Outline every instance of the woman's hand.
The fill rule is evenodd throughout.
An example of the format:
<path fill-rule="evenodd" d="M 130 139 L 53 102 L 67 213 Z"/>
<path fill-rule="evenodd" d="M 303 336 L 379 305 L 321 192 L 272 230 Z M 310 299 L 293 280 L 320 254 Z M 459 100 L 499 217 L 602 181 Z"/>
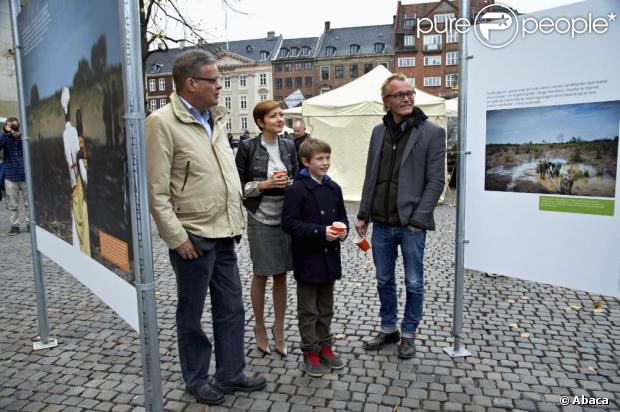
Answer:
<path fill-rule="evenodd" d="M 263 191 L 269 189 L 287 188 L 289 180 L 287 174 L 275 175 L 272 174 L 269 178 L 265 180 L 260 182 L 257 186 L 260 191 Z"/>

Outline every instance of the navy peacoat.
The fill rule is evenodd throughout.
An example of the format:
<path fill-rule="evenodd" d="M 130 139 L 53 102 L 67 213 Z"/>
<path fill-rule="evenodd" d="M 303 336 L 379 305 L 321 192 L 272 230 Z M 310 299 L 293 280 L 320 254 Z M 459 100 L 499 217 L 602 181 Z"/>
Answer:
<path fill-rule="evenodd" d="M 282 227 L 285 232 L 291 235 L 294 273 L 295 280 L 305 283 L 321 283 L 334 281 L 341 278 L 340 241 L 326 241 L 326 227 L 337 221 L 344 222 L 349 230 L 349 225 L 341 189 L 339 185 L 326 176 L 320 185 L 308 175 L 307 169 L 302 169 L 285 195 L 282 214 Z"/>

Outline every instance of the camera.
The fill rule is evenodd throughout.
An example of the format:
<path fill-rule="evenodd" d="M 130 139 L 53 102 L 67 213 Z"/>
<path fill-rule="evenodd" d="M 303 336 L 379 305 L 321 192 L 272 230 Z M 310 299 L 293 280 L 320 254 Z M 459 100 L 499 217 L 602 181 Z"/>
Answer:
<path fill-rule="evenodd" d="M 13 124 L 12 123 L 11 128 L 13 131 L 17 131 L 19 130 L 19 126 L 17 124 Z"/>

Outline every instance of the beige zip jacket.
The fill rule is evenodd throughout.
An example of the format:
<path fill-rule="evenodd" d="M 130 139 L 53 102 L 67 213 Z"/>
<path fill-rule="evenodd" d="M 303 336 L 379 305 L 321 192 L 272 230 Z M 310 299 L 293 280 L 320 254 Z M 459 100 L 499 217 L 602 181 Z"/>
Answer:
<path fill-rule="evenodd" d="M 200 236 L 210 238 L 221 238 L 232 237 L 242 234 L 244 223 L 242 212 L 242 190 L 233 154 L 226 136 L 225 127 L 227 119 L 227 110 L 222 106 L 215 106 L 209 110 L 214 123 L 212 140 L 210 139 L 204 127 L 198 123 L 181 102 L 177 94 L 173 91 L 170 103 L 149 115 L 145 123 L 148 183 L 150 209 L 161 237 L 171 249 L 175 249 L 188 239 L 187 231 Z"/>

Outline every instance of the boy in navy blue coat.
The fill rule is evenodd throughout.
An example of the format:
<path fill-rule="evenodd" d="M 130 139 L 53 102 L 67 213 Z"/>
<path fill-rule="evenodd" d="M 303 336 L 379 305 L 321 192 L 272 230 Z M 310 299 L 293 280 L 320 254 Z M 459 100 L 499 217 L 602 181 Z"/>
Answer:
<path fill-rule="evenodd" d="M 282 229 L 291 235 L 294 275 L 297 282 L 298 316 L 299 329 L 301 336 L 301 346 L 304 356 L 304 370 L 310 377 L 321 377 L 325 369 L 322 363 L 332 369 L 340 369 L 345 365 L 332 351 L 332 336 L 330 331 L 334 302 L 333 296 L 334 282 L 341 277 L 340 241 L 346 239 L 349 227 L 341 188 L 327 174 L 330 164 L 331 147 L 325 141 L 309 137 L 300 147 L 299 157 L 306 167 L 299 172 L 285 196 L 282 215 Z M 344 223 L 339 232 L 331 227 L 334 222 Z"/>

